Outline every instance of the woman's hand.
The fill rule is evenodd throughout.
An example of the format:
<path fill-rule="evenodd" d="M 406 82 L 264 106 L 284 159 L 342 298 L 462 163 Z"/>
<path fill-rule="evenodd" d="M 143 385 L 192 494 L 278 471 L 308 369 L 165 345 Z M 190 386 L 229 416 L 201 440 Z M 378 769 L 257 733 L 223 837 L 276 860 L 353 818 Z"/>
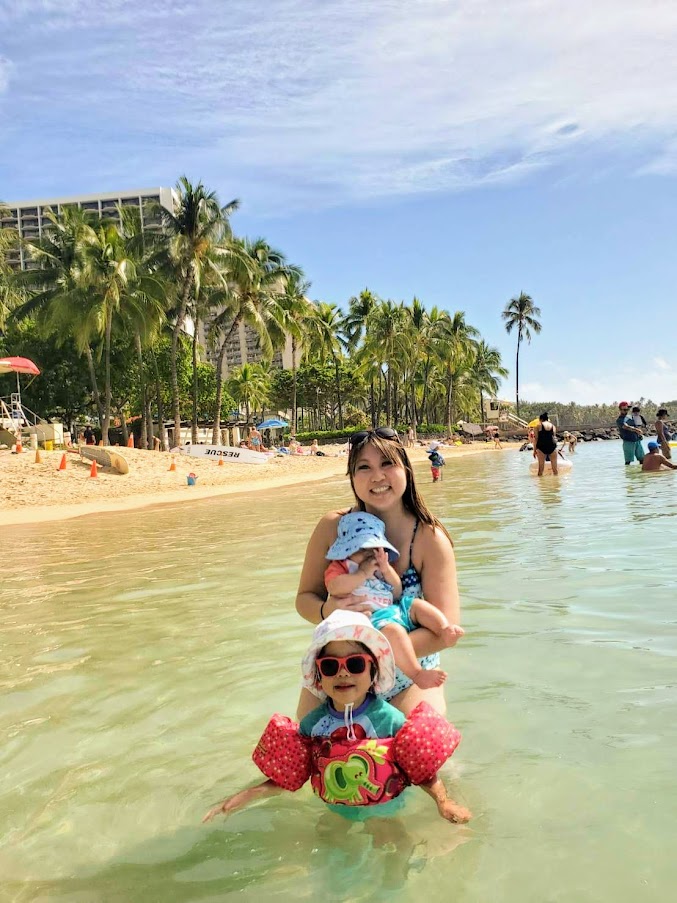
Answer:
<path fill-rule="evenodd" d="M 339 609 L 344 610 L 360 612 L 370 617 L 373 610 L 372 605 L 362 596 L 352 594 L 342 596 L 329 596 L 324 605 L 324 613 L 325 617 L 331 612 Z"/>

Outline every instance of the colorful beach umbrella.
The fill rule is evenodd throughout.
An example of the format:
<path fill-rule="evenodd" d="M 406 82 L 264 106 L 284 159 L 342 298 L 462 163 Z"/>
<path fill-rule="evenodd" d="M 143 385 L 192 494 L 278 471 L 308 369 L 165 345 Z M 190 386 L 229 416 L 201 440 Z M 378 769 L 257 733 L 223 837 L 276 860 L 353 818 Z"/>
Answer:
<path fill-rule="evenodd" d="M 540 425 L 540 418 L 536 418 L 534 419 L 528 423 L 528 427 L 532 428 L 537 426 Z"/>
<path fill-rule="evenodd" d="M 39 368 L 29 359 L 21 357 L 8 357 L 0 359 L 0 374 L 9 373 L 27 374 L 36 376 L 40 374 Z"/>

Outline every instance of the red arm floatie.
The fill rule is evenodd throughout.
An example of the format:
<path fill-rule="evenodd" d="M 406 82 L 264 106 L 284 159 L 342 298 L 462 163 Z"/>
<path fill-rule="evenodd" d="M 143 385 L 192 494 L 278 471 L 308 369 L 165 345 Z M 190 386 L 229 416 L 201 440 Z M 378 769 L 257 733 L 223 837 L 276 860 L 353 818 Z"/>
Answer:
<path fill-rule="evenodd" d="M 299 725 L 284 715 L 275 714 L 268 723 L 252 755 L 253 761 L 266 777 L 285 789 L 292 791 L 300 789 L 310 776 L 311 767 L 310 739 L 299 734 Z"/>
<path fill-rule="evenodd" d="M 427 702 L 420 702 L 410 714 L 405 723 L 395 736 L 394 743 L 394 754 L 396 762 L 405 773 L 412 784 L 418 785 L 432 780 L 439 769 L 453 753 L 461 739 L 461 734 L 455 727 L 439 714 Z"/>

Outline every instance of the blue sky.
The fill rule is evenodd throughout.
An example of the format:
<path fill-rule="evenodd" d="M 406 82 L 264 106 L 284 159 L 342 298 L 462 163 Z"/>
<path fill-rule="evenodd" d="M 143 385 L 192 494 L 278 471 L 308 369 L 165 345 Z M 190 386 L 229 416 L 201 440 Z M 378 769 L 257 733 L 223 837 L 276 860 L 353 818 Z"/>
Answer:
<path fill-rule="evenodd" d="M 515 341 L 503 331 L 499 313 L 512 295 L 528 291 L 542 310 L 543 331 L 521 355 L 521 396 L 528 399 L 590 402 L 649 396 L 658 401 L 677 397 L 677 361 L 674 354 L 677 258 L 677 7 L 672 0 L 455 0 L 142 0 L 0 0 L 0 198 L 14 200 L 173 184 L 182 172 L 216 190 L 223 202 L 238 196 L 243 204 L 233 223 L 238 233 L 265 236 L 308 272 L 313 296 L 342 304 L 366 286 L 383 296 L 464 310 L 488 341 L 498 346 L 512 371 Z"/>

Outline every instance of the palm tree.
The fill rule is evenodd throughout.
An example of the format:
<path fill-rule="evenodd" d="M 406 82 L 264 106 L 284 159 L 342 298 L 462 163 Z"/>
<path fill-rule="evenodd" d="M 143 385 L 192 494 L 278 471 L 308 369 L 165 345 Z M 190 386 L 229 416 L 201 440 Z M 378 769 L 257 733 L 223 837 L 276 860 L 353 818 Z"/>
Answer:
<path fill-rule="evenodd" d="M 315 303 L 308 325 L 309 348 L 318 358 L 323 365 L 329 356 L 334 366 L 338 414 L 338 430 L 344 429 L 343 418 L 342 397 L 340 377 L 340 363 L 343 352 L 343 343 L 341 337 L 343 330 L 343 317 L 336 304 L 319 301 Z"/>
<path fill-rule="evenodd" d="M 537 318 L 541 316 L 541 309 L 535 306 L 531 297 L 522 292 L 517 298 L 511 298 L 501 315 L 505 324 L 506 331 L 509 335 L 513 328 L 517 325 L 516 378 L 516 413 L 519 417 L 519 356 L 521 343 L 524 337 L 530 343 L 532 329 L 535 334 L 540 334 L 542 326 Z"/>
<path fill-rule="evenodd" d="M 280 315 L 278 319 L 283 334 L 287 334 L 291 337 L 292 369 L 292 435 L 296 435 L 297 429 L 297 353 L 300 349 L 303 354 L 309 339 L 309 332 L 312 326 L 313 307 L 307 296 L 311 283 L 305 280 L 300 270 L 291 274 L 286 278 L 284 293 L 277 298 L 277 305 Z"/>
<path fill-rule="evenodd" d="M 210 338 L 217 352 L 216 371 L 216 396 L 213 435 L 213 444 L 219 443 L 220 427 L 220 411 L 223 389 L 223 367 L 228 343 L 242 322 L 254 329 L 257 334 L 264 358 L 272 356 L 274 340 L 280 340 L 282 315 L 278 307 L 279 299 L 285 290 L 287 279 L 300 272 L 297 268 L 286 264 L 284 255 L 260 238 L 254 240 L 234 238 L 231 242 L 225 266 L 226 284 L 213 290 L 211 294 L 210 307 L 215 313 L 210 319 Z"/>
<path fill-rule="evenodd" d="M 358 296 L 354 296 L 349 299 L 349 309 L 344 320 L 344 329 L 348 349 L 351 353 L 356 350 L 366 331 L 368 320 L 373 311 L 380 302 L 379 298 L 366 287 Z M 370 381 L 370 388 L 369 392 L 372 428 L 377 427 L 377 418 L 374 401 L 374 389 L 375 367 L 373 363 L 368 374 L 363 365 L 361 368 Z"/>
<path fill-rule="evenodd" d="M 268 399 L 270 390 L 270 375 L 261 364 L 246 364 L 233 369 L 227 383 L 228 391 L 236 402 L 245 404 L 246 420 L 249 422 L 252 409 L 263 409 Z"/>
<path fill-rule="evenodd" d="M 157 367 L 152 348 L 167 325 L 166 314 L 167 298 L 172 296 L 172 286 L 161 278 L 161 274 L 150 270 L 147 263 L 156 251 L 161 240 L 161 235 L 143 229 L 139 207 L 122 205 L 118 210 L 120 221 L 119 231 L 125 246 L 127 256 L 134 261 L 138 274 L 138 279 L 126 296 L 121 315 L 123 327 L 127 327 L 133 337 L 137 358 L 139 378 L 139 394 L 141 398 L 141 441 L 144 448 L 153 448 L 153 426 L 151 394 L 146 375 L 145 349 L 151 351 L 153 370 Z M 164 414 L 161 392 L 156 391 L 156 402 L 158 417 L 158 429 L 161 449 L 166 450 L 167 446 L 164 425 Z"/>
<path fill-rule="evenodd" d="M 368 318 L 366 335 L 361 354 L 379 362 L 381 373 L 385 367 L 386 395 L 386 424 L 392 427 L 393 413 L 393 374 L 398 369 L 398 364 L 406 350 L 406 315 L 403 303 L 396 303 L 391 300 L 383 300 L 378 303 Z"/>
<path fill-rule="evenodd" d="M 181 418 L 177 363 L 179 339 L 191 301 L 196 297 L 203 282 L 210 277 L 225 286 L 224 264 L 229 257 L 231 232 L 229 218 L 240 204 L 236 199 L 221 207 L 215 194 L 207 191 L 201 182 L 194 185 L 183 175 L 177 183 L 178 202 L 175 211 L 171 212 L 160 206 L 154 208 L 161 220 L 166 236 L 166 245 L 159 261 L 166 272 L 174 274 L 178 289 L 171 348 L 172 407 L 175 427 L 174 442 L 179 443 Z"/>
<path fill-rule="evenodd" d="M 467 371 L 474 352 L 475 338 L 479 335 L 478 330 L 466 323 L 464 311 L 457 311 L 451 316 L 447 313 L 443 318 L 436 346 L 437 354 L 445 372 L 446 384 L 446 416 L 447 426 L 451 435 L 453 421 L 455 416 L 456 402 L 455 396 L 456 384 Z"/>
<path fill-rule="evenodd" d="M 4 326 L 6 318 L 14 302 L 20 300 L 20 295 L 13 289 L 11 278 L 13 269 L 9 261 L 9 253 L 19 247 L 19 235 L 17 230 L 13 228 L 0 228 L 0 331 Z M 10 213 L 9 209 L 0 202 L 0 219 Z"/>
<path fill-rule="evenodd" d="M 27 251 L 38 265 L 37 269 L 17 273 L 14 278 L 16 286 L 29 297 L 12 312 L 12 317 L 20 320 L 33 316 L 47 335 L 55 335 L 58 345 L 72 335 L 79 353 L 86 356 L 94 400 L 101 425 L 104 420 L 104 412 L 97 380 L 92 349 L 93 339 L 101 332 L 96 303 L 92 304 L 83 275 L 83 247 L 92 240 L 94 227 L 98 221 L 97 216 L 72 207 L 65 207 L 58 218 L 51 210 L 46 213 L 49 224 L 38 241 L 25 244 Z"/>
<path fill-rule="evenodd" d="M 499 388 L 499 378 L 505 378 L 508 374 L 507 369 L 502 366 L 500 353 L 497 348 L 490 346 L 485 340 L 481 340 L 476 344 L 475 354 L 471 367 L 471 380 L 474 387 L 479 392 L 480 418 L 484 422 L 483 392 L 496 396 Z"/>

